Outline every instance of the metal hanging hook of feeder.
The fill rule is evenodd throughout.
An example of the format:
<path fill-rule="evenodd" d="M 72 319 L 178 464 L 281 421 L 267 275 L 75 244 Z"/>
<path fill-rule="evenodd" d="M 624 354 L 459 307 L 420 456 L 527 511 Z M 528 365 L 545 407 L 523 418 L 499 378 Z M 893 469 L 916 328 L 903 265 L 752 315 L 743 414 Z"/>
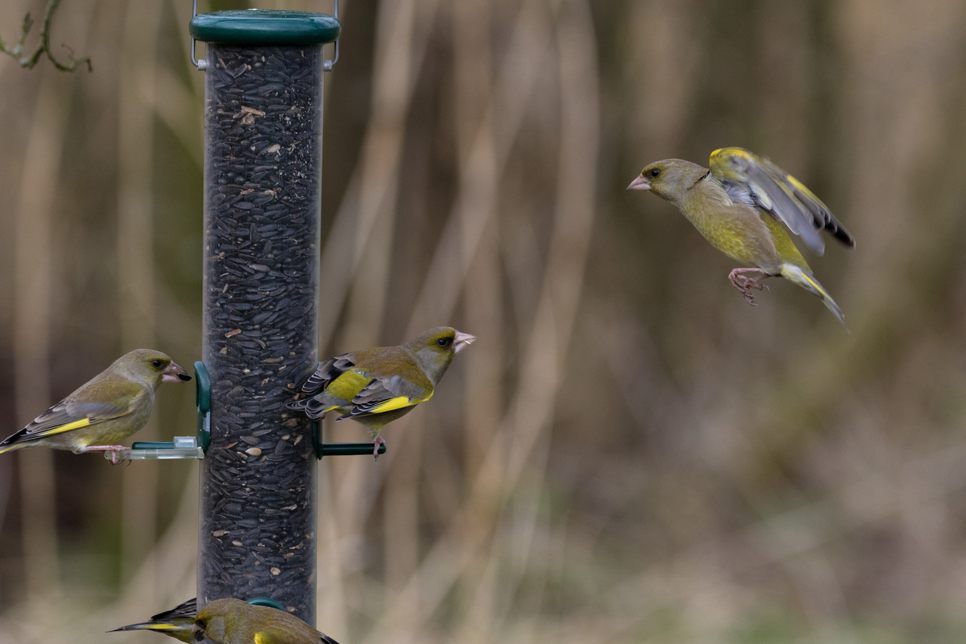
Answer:
<path fill-rule="evenodd" d="M 190 59 L 198 71 L 202 71 L 206 70 L 208 66 L 208 63 L 206 59 L 198 60 L 195 53 L 196 47 L 196 39 L 192 36 L 190 43 Z M 197 0 L 193 0 L 193 10 L 192 17 L 197 16 Z"/>
<path fill-rule="evenodd" d="M 339 58 L 339 39 L 337 38 L 334 43 L 334 57 L 332 60 L 324 59 L 322 63 L 323 67 L 323 71 L 327 72 L 332 71 Z M 334 0 L 334 11 L 333 16 L 337 22 L 339 19 L 339 0 Z"/>
<path fill-rule="evenodd" d="M 196 57 L 196 39 L 191 37 L 189 54 L 192 64 L 200 71 L 205 71 L 208 67 L 208 61 L 204 59 L 198 60 Z M 339 58 L 339 38 L 334 41 L 334 59 L 324 59 L 322 62 L 322 69 L 326 72 L 332 71 Z M 333 16 L 337 22 L 339 19 L 339 0 L 334 0 Z M 192 17 L 197 16 L 197 4 L 198 0 L 193 0 L 193 8 Z"/>

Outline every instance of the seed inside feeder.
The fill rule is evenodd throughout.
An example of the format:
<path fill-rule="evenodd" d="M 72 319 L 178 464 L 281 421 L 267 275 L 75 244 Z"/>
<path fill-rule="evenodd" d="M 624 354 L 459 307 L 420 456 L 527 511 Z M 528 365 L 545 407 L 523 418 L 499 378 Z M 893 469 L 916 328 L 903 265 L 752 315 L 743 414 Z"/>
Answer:
<path fill-rule="evenodd" d="M 199 602 L 206 603 L 214 598 L 269 596 L 292 608 L 301 619 L 314 623 L 314 595 L 304 590 L 315 586 L 315 461 L 309 420 L 285 410 L 298 380 L 317 366 L 318 241 L 320 232 L 320 158 L 322 62 L 321 46 L 244 47 L 208 44 L 205 120 L 206 140 L 204 358 L 212 383 L 211 442 L 203 462 Z"/>

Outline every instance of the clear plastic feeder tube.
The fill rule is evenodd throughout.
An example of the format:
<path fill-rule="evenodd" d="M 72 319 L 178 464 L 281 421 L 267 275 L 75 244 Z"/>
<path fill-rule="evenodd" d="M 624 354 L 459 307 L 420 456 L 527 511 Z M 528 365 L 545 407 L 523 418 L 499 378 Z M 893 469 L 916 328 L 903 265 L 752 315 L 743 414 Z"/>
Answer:
<path fill-rule="evenodd" d="M 254 46 L 208 43 L 205 89 L 204 318 L 203 358 L 211 380 L 210 444 L 201 467 L 198 605 L 220 597 L 269 597 L 282 603 L 289 611 L 313 625 L 316 599 L 316 459 L 313 451 L 311 422 L 301 413 L 287 409 L 298 384 L 318 363 L 317 317 L 319 252 L 323 52 L 321 44 Z"/>

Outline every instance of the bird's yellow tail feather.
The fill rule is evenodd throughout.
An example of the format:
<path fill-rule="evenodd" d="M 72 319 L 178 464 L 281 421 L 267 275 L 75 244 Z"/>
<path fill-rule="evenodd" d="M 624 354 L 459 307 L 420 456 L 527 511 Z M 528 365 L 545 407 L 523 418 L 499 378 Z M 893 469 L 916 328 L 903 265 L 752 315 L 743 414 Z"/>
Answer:
<path fill-rule="evenodd" d="M 12 444 L 0 445 L 0 455 L 10 451 L 26 446 L 26 443 L 10 443 Z"/>
<path fill-rule="evenodd" d="M 108 632 L 132 631 L 137 630 L 146 630 L 170 634 L 171 631 L 183 631 L 190 635 L 191 629 L 191 623 L 189 622 L 185 625 L 178 625 L 167 623 L 144 622 L 121 627 Z M 176 637 L 174 634 L 170 636 Z"/>
<path fill-rule="evenodd" d="M 830 295 L 818 281 L 814 276 L 800 267 L 790 263 L 786 262 L 782 264 L 781 272 L 781 276 L 801 287 L 820 298 L 828 309 L 833 313 L 846 329 L 848 331 L 842 310 Z"/>

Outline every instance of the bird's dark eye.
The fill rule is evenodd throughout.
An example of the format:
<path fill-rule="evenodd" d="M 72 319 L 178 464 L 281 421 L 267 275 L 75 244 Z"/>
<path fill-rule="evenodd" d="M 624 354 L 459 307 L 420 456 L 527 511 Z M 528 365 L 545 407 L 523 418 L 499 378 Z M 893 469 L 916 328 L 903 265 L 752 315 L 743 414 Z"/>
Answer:
<path fill-rule="evenodd" d="M 161 367 L 163 363 L 160 359 L 156 359 L 152 361 L 152 365 L 157 368 Z"/>
<path fill-rule="evenodd" d="M 445 347 L 449 346 L 452 342 L 452 338 L 448 338 L 444 337 L 445 338 L 439 338 L 436 343 L 440 346 Z"/>
<path fill-rule="evenodd" d="M 658 177 L 660 174 L 661 170 L 657 168 L 653 168 L 648 174 L 653 177 Z"/>

